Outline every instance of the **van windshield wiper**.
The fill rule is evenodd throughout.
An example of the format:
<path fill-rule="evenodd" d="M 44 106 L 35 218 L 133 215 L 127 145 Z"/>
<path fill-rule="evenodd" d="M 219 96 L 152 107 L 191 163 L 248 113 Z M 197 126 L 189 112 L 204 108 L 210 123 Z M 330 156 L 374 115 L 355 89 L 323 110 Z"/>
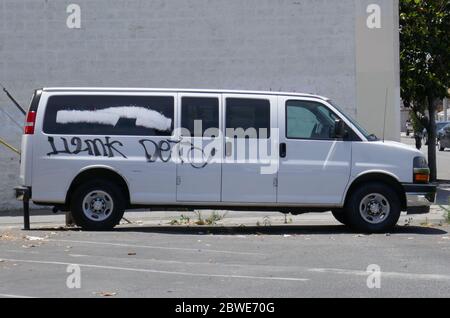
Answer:
<path fill-rule="evenodd" d="M 14 98 L 4 86 L 0 84 L 0 86 L 8 97 L 15 105 L 23 114 L 24 115 L 26 115 L 26 111 L 24 109 Z"/>

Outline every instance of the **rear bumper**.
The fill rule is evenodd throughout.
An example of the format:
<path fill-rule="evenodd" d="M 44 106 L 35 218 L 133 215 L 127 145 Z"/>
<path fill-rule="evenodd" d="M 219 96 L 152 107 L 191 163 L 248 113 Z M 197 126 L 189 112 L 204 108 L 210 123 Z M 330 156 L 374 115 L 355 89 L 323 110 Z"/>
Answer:
<path fill-rule="evenodd" d="M 29 187 L 23 186 L 19 186 L 14 188 L 15 194 L 16 199 L 20 201 L 26 201 L 30 200 L 31 196 L 31 188 Z"/>
<path fill-rule="evenodd" d="M 436 185 L 426 184 L 421 185 L 417 184 L 403 184 L 404 190 L 405 190 L 407 209 L 408 214 L 420 214 L 429 212 L 429 207 L 434 204 L 436 196 Z"/>

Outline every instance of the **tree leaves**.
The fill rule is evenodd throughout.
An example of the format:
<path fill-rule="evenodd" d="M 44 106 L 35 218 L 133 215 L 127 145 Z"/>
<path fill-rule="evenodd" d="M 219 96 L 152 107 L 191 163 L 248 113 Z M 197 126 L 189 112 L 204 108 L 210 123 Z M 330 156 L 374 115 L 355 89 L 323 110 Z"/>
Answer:
<path fill-rule="evenodd" d="M 436 98 L 445 98 L 448 94 L 447 90 L 450 85 L 450 0 L 400 0 L 400 51 L 401 73 L 401 92 L 403 100 L 414 101 L 424 111 L 426 107 L 424 102 L 427 96 L 432 96 Z"/>
<path fill-rule="evenodd" d="M 436 112 L 435 100 L 447 97 L 450 83 L 450 0 L 400 0 L 400 60 L 401 96 L 406 106 L 412 109 L 413 115 L 428 130 L 429 145 L 435 145 L 436 136 L 434 116 Z M 431 146 L 427 148 L 432 181 L 436 180 L 436 148 Z"/>

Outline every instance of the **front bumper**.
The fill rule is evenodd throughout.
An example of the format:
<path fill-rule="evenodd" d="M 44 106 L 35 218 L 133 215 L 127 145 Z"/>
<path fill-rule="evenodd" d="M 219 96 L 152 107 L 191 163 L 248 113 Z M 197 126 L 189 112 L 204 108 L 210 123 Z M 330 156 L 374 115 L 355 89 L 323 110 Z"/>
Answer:
<path fill-rule="evenodd" d="M 430 209 L 430 206 L 434 204 L 436 196 L 436 186 L 431 184 L 403 184 L 404 190 L 405 190 L 407 209 L 408 214 L 417 214 L 428 213 Z"/>

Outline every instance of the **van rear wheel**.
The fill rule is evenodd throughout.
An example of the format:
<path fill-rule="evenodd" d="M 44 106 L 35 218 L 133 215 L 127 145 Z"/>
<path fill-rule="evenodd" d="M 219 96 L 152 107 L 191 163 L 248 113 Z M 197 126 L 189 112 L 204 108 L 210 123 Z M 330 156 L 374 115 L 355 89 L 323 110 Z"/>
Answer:
<path fill-rule="evenodd" d="M 119 223 L 123 216 L 125 208 L 125 199 L 120 187 L 113 183 L 107 180 L 97 180 L 85 183 L 76 188 L 72 197 L 71 204 L 71 209 L 74 221 L 80 227 L 85 230 L 109 230 L 113 228 Z"/>
<path fill-rule="evenodd" d="M 380 233 L 392 230 L 398 221 L 400 216 L 401 210 L 400 200 L 397 193 L 387 184 L 376 182 L 373 182 L 362 185 L 352 193 L 346 205 L 345 212 L 348 223 L 355 230 L 368 233 Z"/>

